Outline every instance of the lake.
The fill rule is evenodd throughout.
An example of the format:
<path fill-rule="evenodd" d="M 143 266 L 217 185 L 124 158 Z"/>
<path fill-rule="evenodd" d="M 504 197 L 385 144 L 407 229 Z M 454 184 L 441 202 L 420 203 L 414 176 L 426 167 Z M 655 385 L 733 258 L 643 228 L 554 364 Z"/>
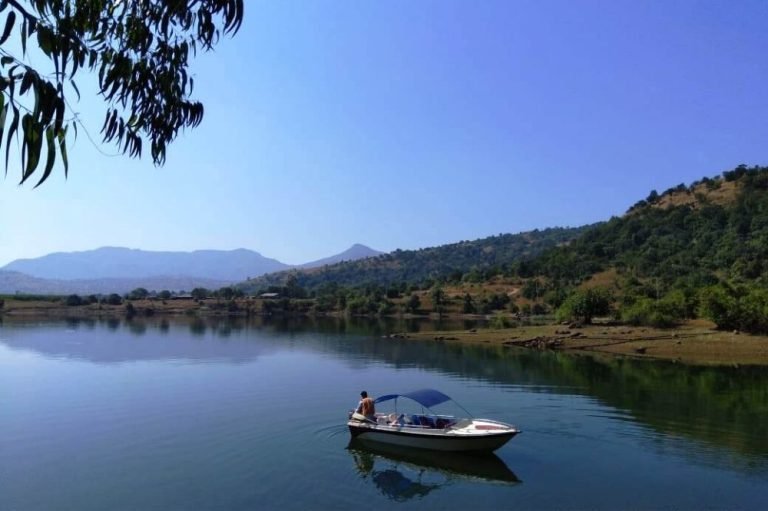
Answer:
<path fill-rule="evenodd" d="M 768 503 L 768 371 L 764 368 L 708 368 L 647 361 L 590 357 L 489 346 L 381 338 L 386 332 L 435 328 L 432 324 L 330 320 L 241 321 L 149 318 L 132 320 L 39 322 L 7 320 L 0 327 L 0 510 L 238 509 L 560 509 L 764 509 Z M 524 432 L 490 456 L 453 456 L 373 449 L 351 443 L 345 420 L 363 388 L 374 396 L 426 387 L 443 390 L 476 415 L 514 423 Z"/>

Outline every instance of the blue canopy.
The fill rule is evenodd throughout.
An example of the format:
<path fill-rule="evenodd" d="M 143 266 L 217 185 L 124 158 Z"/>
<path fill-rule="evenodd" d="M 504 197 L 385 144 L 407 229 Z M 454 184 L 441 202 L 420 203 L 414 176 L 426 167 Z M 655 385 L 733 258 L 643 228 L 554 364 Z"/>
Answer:
<path fill-rule="evenodd" d="M 382 396 L 376 399 L 374 403 L 379 403 L 398 398 L 399 397 L 406 397 L 415 401 L 425 407 L 429 408 L 452 399 L 450 397 L 434 389 L 422 389 L 404 394 L 391 394 Z"/>

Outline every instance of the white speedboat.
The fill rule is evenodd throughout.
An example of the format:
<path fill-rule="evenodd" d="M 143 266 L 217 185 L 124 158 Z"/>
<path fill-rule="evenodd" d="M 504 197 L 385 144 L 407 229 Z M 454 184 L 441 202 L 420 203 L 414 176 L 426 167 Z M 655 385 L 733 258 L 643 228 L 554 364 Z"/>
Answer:
<path fill-rule="evenodd" d="M 395 413 L 378 413 L 368 417 L 352 412 L 347 423 L 353 438 L 357 440 L 442 451 L 492 451 L 499 448 L 520 432 L 515 426 L 490 419 L 466 418 L 459 418 L 449 415 L 439 415 L 432 412 L 431 407 L 453 400 L 448 396 L 434 389 L 424 389 L 404 394 L 390 394 L 375 399 L 375 405 L 393 400 L 395 401 Z M 397 402 L 398 398 L 407 398 L 421 405 L 423 412 L 416 414 L 397 413 Z"/>

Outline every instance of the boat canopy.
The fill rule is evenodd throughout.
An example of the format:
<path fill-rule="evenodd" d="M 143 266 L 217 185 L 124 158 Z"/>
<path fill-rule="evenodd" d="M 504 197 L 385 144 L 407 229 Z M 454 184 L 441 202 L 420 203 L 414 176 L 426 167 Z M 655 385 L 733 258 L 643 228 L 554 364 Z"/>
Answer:
<path fill-rule="evenodd" d="M 382 396 L 376 399 L 374 403 L 379 403 L 394 399 L 401 397 L 405 397 L 417 402 L 423 406 L 428 408 L 445 402 L 451 400 L 450 397 L 434 389 L 423 389 L 403 394 L 390 394 Z"/>

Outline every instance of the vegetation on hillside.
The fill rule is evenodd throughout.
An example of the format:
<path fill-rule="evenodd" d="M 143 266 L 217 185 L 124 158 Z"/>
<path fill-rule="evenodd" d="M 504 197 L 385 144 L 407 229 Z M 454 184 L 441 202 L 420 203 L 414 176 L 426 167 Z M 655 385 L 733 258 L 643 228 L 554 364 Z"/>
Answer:
<path fill-rule="evenodd" d="M 465 282 L 476 283 L 485 282 L 498 275 L 514 272 L 514 265 L 521 260 L 534 257 L 548 249 L 568 243 L 593 226 L 574 228 L 551 228 L 516 234 L 502 234 L 472 241 L 468 241 L 417 250 L 399 250 L 376 257 L 339 263 L 312 270 L 297 271 L 293 270 L 266 275 L 243 284 L 243 290 L 250 292 L 284 286 L 289 279 L 294 279 L 297 285 L 309 291 L 319 291 L 325 286 L 333 285 L 351 288 L 358 288 L 373 284 L 390 288 L 394 286 L 403 291 L 409 287 L 428 288 L 437 282 Z"/>
<path fill-rule="evenodd" d="M 487 315 L 498 327 L 515 325 L 526 316 L 549 314 L 561 321 L 591 322 L 596 318 L 609 318 L 626 324 L 669 327 L 693 318 L 708 318 L 720 328 L 753 333 L 768 333 L 768 224 L 768 167 L 739 167 L 716 178 L 706 178 L 689 186 L 679 185 L 660 194 L 654 191 L 623 215 L 600 224 L 572 229 L 557 228 L 514 235 L 503 235 L 415 251 L 398 251 L 373 258 L 336 264 L 317 269 L 282 272 L 216 291 L 198 288 L 191 295 L 203 308 L 203 300 L 215 298 L 231 312 L 265 314 L 343 314 L 369 316 L 443 314 Z M 123 297 L 127 300 L 142 300 L 152 293 L 139 287 Z M 66 301 L 73 305 L 92 301 L 72 296 Z"/>
<path fill-rule="evenodd" d="M 509 314 L 556 313 L 560 320 L 573 319 L 589 322 L 596 316 L 609 316 L 628 324 L 667 327 L 697 317 L 709 318 L 720 328 L 768 334 L 768 214 L 768 168 L 740 166 L 715 178 L 705 178 L 688 186 L 679 185 L 659 194 L 654 190 L 624 215 L 599 224 L 576 229 L 551 229 L 516 235 L 505 235 L 416 251 L 400 251 L 367 260 L 338 264 L 315 271 L 278 273 L 252 282 L 249 291 L 276 291 L 284 298 L 314 299 L 314 311 L 346 311 L 353 314 L 438 313 L 490 314 L 501 310 Z"/>
<path fill-rule="evenodd" d="M 525 277 L 537 276 L 548 283 L 548 288 L 557 290 L 575 288 L 602 272 L 612 271 L 615 276 L 609 288 L 615 293 L 618 317 L 629 323 L 668 326 L 685 319 L 702 316 L 712 320 L 720 327 L 762 333 L 768 332 L 768 262 L 768 167 L 750 167 L 741 166 L 715 179 L 705 179 L 687 187 L 680 185 L 661 194 L 654 192 L 631 208 L 627 215 L 613 219 L 586 232 L 567 247 L 556 248 L 524 263 Z M 730 198 L 718 193 L 725 186 L 731 190 Z"/>

